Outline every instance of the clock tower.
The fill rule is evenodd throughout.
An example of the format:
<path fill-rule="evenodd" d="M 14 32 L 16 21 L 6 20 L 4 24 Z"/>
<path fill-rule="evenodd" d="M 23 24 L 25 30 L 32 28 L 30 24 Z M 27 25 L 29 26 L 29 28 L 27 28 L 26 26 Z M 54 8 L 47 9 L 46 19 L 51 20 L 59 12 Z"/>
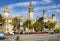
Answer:
<path fill-rule="evenodd" d="M 33 11 L 32 2 L 30 2 L 29 7 L 29 19 L 32 20 L 33 20 Z"/>
<path fill-rule="evenodd" d="M 6 18 L 10 17 L 9 16 L 8 12 L 9 13 L 8 11 L 8 7 L 5 7 L 4 10 L 4 17 Z"/>

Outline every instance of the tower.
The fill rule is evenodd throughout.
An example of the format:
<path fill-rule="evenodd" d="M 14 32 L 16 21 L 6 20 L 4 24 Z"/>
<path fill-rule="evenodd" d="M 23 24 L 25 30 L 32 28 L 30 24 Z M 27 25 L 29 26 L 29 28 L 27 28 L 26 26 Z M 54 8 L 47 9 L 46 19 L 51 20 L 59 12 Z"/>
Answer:
<path fill-rule="evenodd" d="M 9 16 L 8 12 L 9 13 L 8 11 L 8 7 L 5 7 L 4 10 L 4 17 L 6 18 L 10 17 Z"/>
<path fill-rule="evenodd" d="M 29 7 L 29 19 L 32 20 L 33 20 L 33 11 L 32 2 L 30 2 Z"/>
<path fill-rule="evenodd" d="M 56 18 L 55 14 L 52 14 L 53 23 L 54 22 L 56 22 Z"/>
<path fill-rule="evenodd" d="M 5 23 L 4 28 L 5 26 L 4 32 L 7 33 L 8 31 L 8 29 L 9 25 L 8 27 L 9 23 L 8 22 L 9 16 L 8 12 L 9 14 L 8 9 L 8 7 L 4 7 L 4 13 Z"/>
<path fill-rule="evenodd" d="M 44 8 L 43 11 L 43 18 L 46 18 L 46 12 Z"/>
<path fill-rule="evenodd" d="M 28 11 L 29 15 L 29 19 L 31 20 L 31 25 L 35 24 L 34 23 L 34 15 L 33 11 L 32 2 L 30 2 L 29 7 L 29 13 Z M 28 30 L 33 32 L 34 30 L 34 28 L 32 30 Z"/>

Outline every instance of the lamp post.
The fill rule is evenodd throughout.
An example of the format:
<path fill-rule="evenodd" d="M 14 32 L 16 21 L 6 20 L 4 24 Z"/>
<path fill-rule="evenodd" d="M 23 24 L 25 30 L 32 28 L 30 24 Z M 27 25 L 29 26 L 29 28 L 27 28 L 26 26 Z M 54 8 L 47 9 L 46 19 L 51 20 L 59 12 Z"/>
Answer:
<path fill-rule="evenodd" d="M 20 41 L 20 21 L 18 21 L 18 26 L 17 27 L 18 31 L 18 35 L 16 40 L 19 41 Z"/>
<path fill-rule="evenodd" d="M 29 33 L 29 18 L 28 20 L 28 35 Z"/>
<path fill-rule="evenodd" d="M 29 20 L 28 22 L 28 35 L 29 33 Z"/>

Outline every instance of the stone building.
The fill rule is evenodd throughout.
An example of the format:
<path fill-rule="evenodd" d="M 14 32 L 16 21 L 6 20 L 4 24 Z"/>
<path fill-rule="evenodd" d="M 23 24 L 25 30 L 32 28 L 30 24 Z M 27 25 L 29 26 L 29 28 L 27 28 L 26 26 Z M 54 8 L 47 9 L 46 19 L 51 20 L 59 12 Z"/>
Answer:
<path fill-rule="evenodd" d="M 46 11 L 47 10 L 43 9 L 43 16 L 41 17 L 38 16 L 36 20 L 40 20 L 40 21 L 45 23 L 45 22 L 49 21 L 54 23 L 55 21 L 56 23 L 56 18 L 55 14 L 52 14 L 52 16 L 48 16 L 46 15 Z"/>
<path fill-rule="evenodd" d="M 43 30 L 47 30 L 46 29 L 44 25 L 44 23 L 49 21 L 55 23 L 56 21 L 56 17 L 53 13 L 52 16 L 48 16 L 46 15 L 46 11 L 47 10 L 43 9 L 43 16 L 41 17 L 37 17 L 36 20 L 39 20 L 41 23 Z"/>
<path fill-rule="evenodd" d="M 9 16 L 9 12 L 8 7 L 5 7 L 4 10 L 4 14 L 5 24 L 3 29 L 5 33 L 12 32 L 13 30 L 13 25 L 11 25 L 12 20 L 13 18 Z M 56 17 L 53 13 L 51 17 L 49 17 L 46 15 L 46 11 L 47 10 L 43 9 L 43 16 L 41 17 L 37 17 L 36 21 L 37 20 L 40 20 L 41 22 L 42 24 L 43 22 L 42 27 L 44 23 L 48 21 L 55 22 L 56 22 Z M 30 2 L 29 6 L 28 10 L 29 9 L 28 13 L 29 17 L 28 19 L 30 19 L 32 24 L 34 24 L 35 20 L 34 22 L 34 12 L 32 4 L 32 2 Z M 19 16 L 21 17 L 17 17 L 21 19 L 21 22 L 25 22 L 27 19 L 22 16 Z M 25 28 L 21 27 L 20 26 L 21 30 L 25 30 L 23 29 Z M 59 24 L 55 26 L 57 26 L 60 24 L 58 23 Z M 28 29 L 27 28 L 27 30 L 28 30 Z M 33 30 L 34 32 L 34 29 Z"/>
<path fill-rule="evenodd" d="M 11 25 L 12 19 L 12 17 L 9 17 L 9 12 L 8 7 L 5 7 L 4 10 L 4 17 L 5 21 L 4 28 L 3 29 L 4 33 L 12 32 L 13 30 L 13 26 Z"/>
<path fill-rule="evenodd" d="M 4 10 L 4 14 L 5 24 L 3 29 L 4 33 L 13 32 L 13 25 L 11 23 L 13 18 L 9 16 L 9 11 L 8 7 L 5 7 Z M 34 20 L 33 22 L 34 18 L 34 17 L 32 4 L 30 1 L 29 8 L 28 7 L 29 11 L 28 13 L 29 17 L 28 20 L 29 18 L 32 22 L 33 25 Z M 21 16 L 19 17 L 17 17 L 21 19 L 21 21 L 19 21 L 24 23 L 27 19 Z M 21 31 L 23 29 L 24 31 L 24 28 L 22 27 L 20 27 Z M 21 30 L 21 28 L 22 28 L 22 29 Z"/>
<path fill-rule="evenodd" d="M 29 13 L 29 19 L 34 20 L 34 14 L 32 4 L 32 2 L 30 2 L 29 6 L 29 10 L 28 15 Z"/>

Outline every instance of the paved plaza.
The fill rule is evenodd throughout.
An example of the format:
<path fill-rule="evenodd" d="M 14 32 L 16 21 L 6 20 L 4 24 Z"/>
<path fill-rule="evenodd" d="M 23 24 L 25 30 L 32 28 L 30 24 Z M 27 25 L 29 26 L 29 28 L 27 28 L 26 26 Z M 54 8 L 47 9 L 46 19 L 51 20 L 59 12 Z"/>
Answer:
<path fill-rule="evenodd" d="M 20 35 L 20 41 L 60 41 L 60 34 L 33 34 L 35 35 L 31 34 L 26 34 L 28 35 Z M 1 41 L 17 41 L 16 38 L 18 35 L 10 35 L 6 36 L 6 39 L 2 40 L 0 40 Z"/>

